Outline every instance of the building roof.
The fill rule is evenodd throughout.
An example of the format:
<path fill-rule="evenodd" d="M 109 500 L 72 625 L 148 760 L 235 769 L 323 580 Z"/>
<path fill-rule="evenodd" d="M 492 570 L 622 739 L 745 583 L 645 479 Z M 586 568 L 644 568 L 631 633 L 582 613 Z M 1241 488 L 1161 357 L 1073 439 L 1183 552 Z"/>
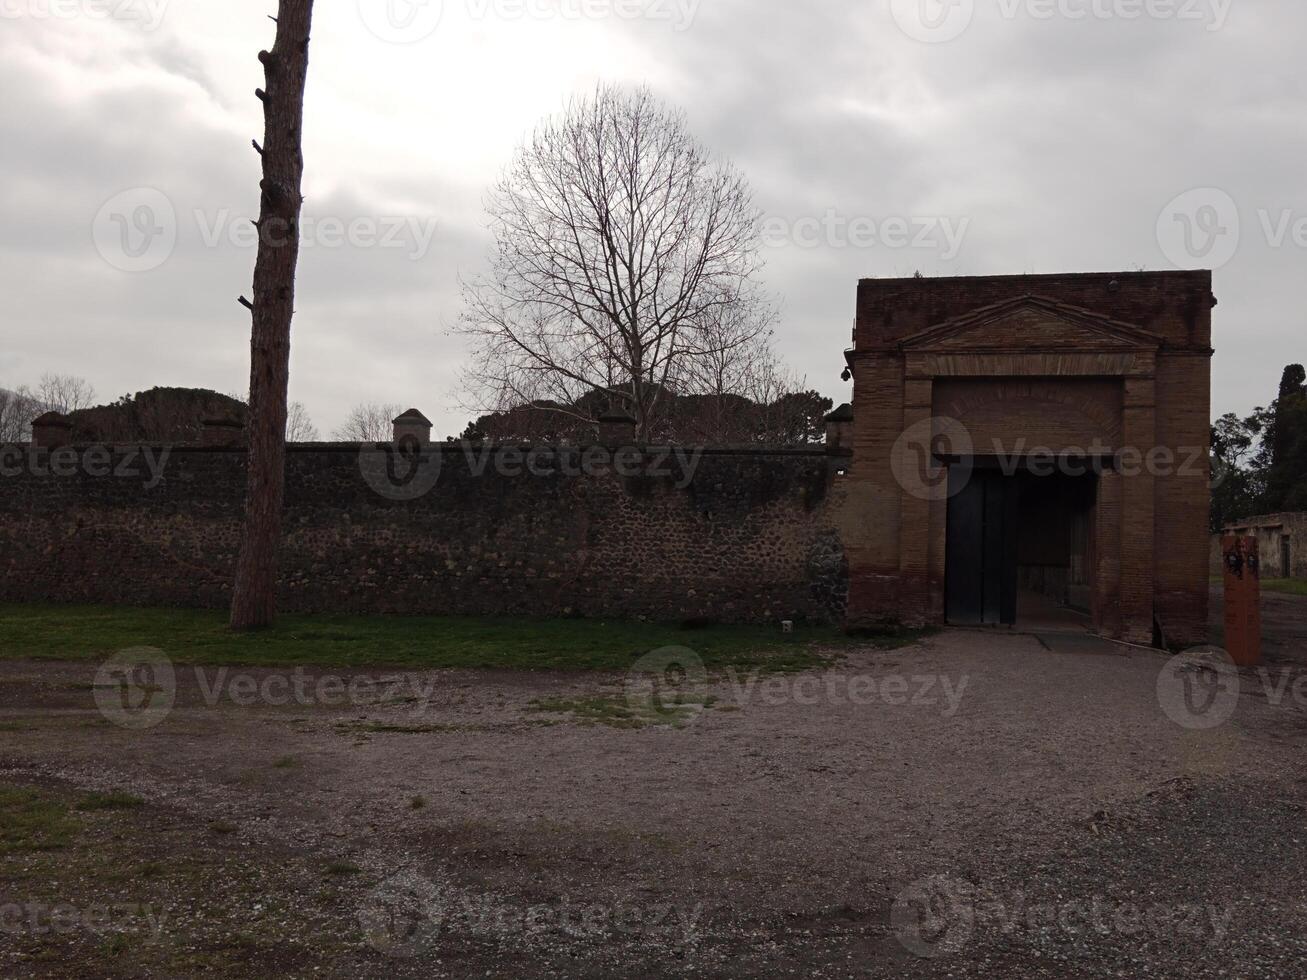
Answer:
<path fill-rule="evenodd" d="M 432 424 L 417 408 L 411 408 L 393 419 L 393 423 L 416 423 L 425 425 L 430 428 Z"/>

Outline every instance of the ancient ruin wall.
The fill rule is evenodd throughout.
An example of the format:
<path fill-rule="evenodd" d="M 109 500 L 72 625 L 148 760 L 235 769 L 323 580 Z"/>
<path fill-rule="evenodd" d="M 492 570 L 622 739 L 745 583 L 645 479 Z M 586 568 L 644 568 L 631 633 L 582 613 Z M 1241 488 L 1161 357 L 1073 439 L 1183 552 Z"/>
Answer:
<path fill-rule="evenodd" d="M 496 449 L 454 444 L 431 448 L 418 469 L 376 447 L 313 445 L 292 447 L 288 456 L 285 534 L 280 590 L 281 608 L 294 611 L 426 614 L 620 615 L 665 620 L 705 617 L 727 621 L 772 621 L 785 618 L 838 619 L 843 610 L 847 573 L 835 517 L 844 490 L 836 459 L 820 450 L 682 450 L 679 456 L 629 450 L 620 455 L 594 447 L 585 465 L 579 451 Z M 183 605 L 220 608 L 229 602 L 246 474 L 243 450 L 214 448 L 135 449 L 6 447 L 0 466 L 0 600 Z"/>

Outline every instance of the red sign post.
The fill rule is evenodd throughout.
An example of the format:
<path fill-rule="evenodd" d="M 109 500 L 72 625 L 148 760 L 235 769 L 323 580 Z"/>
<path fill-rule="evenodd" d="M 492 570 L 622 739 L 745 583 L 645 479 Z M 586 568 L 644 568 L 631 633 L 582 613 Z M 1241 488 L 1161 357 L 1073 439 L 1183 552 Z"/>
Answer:
<path fill-rule="evenodd" d="M 1261 664 L 1260 589 L 1260 571 L 1257 539 L 1252 537 L 1225 536 L 1222 542 L 1224 573 L 1224 606 L 1225 648 L 1237 666 L 1255 666 Z"/>

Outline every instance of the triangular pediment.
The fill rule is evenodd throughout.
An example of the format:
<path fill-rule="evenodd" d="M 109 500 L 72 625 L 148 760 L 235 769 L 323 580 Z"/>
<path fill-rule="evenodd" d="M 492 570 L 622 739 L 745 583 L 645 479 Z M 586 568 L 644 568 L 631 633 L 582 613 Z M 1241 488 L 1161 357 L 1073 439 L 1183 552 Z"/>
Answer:
<path fill-rule="evenodd" d="M 1061 351 L 1124 351 L 1157 350 L 1163 342 L 1160 337 L 1133 325 L 1045 297 L 1027 295 L 976 309 L 961 316 L 948 319 L 900 340 L 899 347 L 911 351 L 1046 350 Z"/>

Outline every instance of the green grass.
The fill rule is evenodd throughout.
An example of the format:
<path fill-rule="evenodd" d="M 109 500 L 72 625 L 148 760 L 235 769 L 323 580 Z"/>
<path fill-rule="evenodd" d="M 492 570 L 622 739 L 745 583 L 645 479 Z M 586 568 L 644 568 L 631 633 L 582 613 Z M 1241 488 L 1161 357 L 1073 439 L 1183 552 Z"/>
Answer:
<path fill-rule="evenodd" d="M 79 826 L 75 818 L 70 815 L 66 805 L 35 789 L 24 787 L 11 788 L 3 786 L 0 790 L 0 854 L 56 850 L 68 846 Z"/>
<path fill-rule="evenodd" d="M 139 808 L 144 805 L 144 800 L 134 795 L 118 791 L 104 793 L 95 792 L 89 794 L 77 803 L 76 809 L 82 811 L 90 811 Z"/>
<path fill-rule="evenodd" d="M 691 647 L 709 667 L 799 672 L 823 664 L 840 648 L 868 644 L 890 649 L 916 641 L 921 632 L 904 630 L 851 638 L 832 626 L 799 626 L 793 634 L 782 634 L 778 626 L 706 626 L 690 629 L 678 625 L 612 620 L 455 617 L 397 617 L 329 615 L 284 615 L 271 630 L 237 635 L 228 630 L 225 612 L 208 610 L 37 604 L 0 604 L 0 659 L 99 660 L 127 647 L 156 647 L 178 664 L 424 668 L 459 667 L 537 669 L 623 670 L 645 653 L 664 646 Z"/>
<path fill-rule="evenodd" d="M 649 703 L 641 703 L 639 699 L 629 700 L 621 696 L 594 696 L 576 699 L 556 698 L 536 699 L 530 702 L 528 710 L 535 712 L 571 715 L 578 723 L 591 726 L 600 725 L 616 728 L 635 729 L 653 725 L 682 725 L 693 719 L 699 711 L 712 706 L 716 701 L 715 697 L 688 693 L 679 698 L 659 706 Z"/>
<path fill-rule="evenodd" d="M 1307 579 L 1270 579 L 1261 581 L 1261 589 L 1265 591 L 1300 596 L 1307 596 Z"/>

